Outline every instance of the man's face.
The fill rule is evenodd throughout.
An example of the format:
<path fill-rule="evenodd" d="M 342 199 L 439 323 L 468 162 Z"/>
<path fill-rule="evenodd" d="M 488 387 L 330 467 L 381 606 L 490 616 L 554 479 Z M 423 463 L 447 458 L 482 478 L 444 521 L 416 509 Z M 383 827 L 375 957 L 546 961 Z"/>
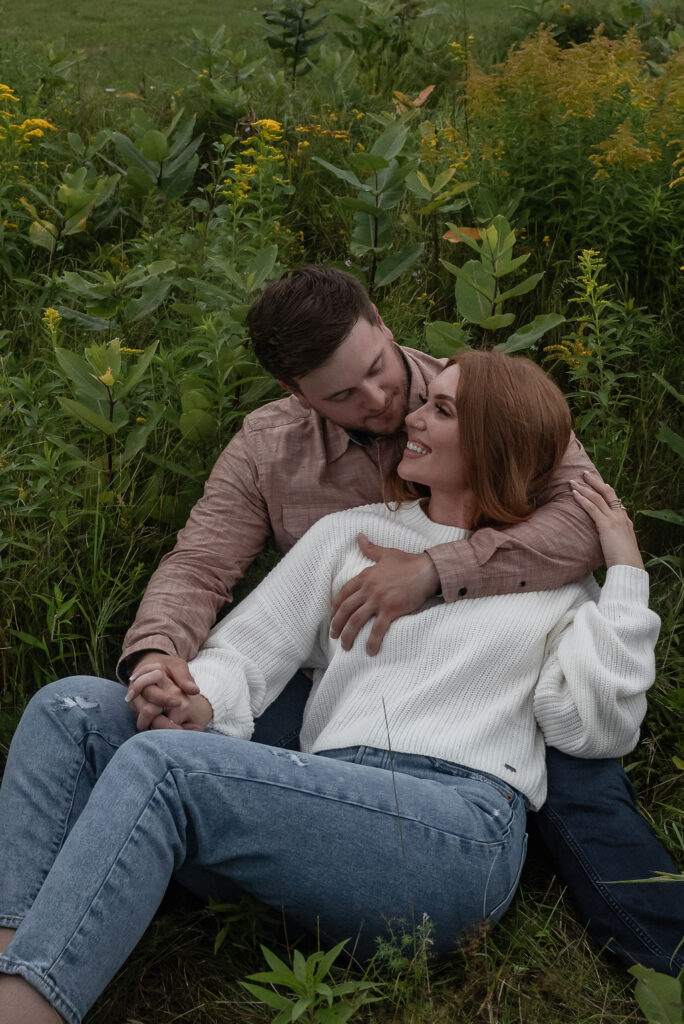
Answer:
<path fill-rule="evenodd" d="M 408 375 L 400 355 L 393 343 L 393 335 L 380 319 L 373 325 L 361 317 L 326 363 L 297 380 L 297 390 L 288 389 L 306 409 L 313 409 L 325 418 L 344 428 L 364 431 L 379 435 L 390 435 L 400 429 L 406 416 L 408 404 Z"/>

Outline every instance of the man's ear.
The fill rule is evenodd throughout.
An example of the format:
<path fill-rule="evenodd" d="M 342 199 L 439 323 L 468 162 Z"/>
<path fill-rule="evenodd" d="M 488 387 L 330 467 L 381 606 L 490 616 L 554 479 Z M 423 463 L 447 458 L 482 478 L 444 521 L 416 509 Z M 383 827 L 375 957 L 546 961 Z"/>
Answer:
<path fill-rule="evenodd" d="M 295 398 L 305 410 L 310 410 L 312 407 L 310 403 L 301 392 L 295 387 L 293 387 L 284 382 L 279 380 L 278 382 L 281 387 Z"/>
<path fill-rule="evenodd" d="M 372 304 L 375 314 L 377 324 L 386 335 L 393 341 L 394 337 L 390 329 L 385 325 L 383 320 L 379 313 L 375 304 Z"/>

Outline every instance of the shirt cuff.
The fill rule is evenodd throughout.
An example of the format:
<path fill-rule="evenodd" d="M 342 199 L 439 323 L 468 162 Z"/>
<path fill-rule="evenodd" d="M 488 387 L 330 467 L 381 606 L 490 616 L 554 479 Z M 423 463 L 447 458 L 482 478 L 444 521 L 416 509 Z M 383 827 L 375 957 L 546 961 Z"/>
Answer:
<path fill-rule="evenodd" d="M 127 686 L 130 681 L 130 675 L 139 659 L 146 653 L 155 652 L 172 655 L 176 655 L 177 651 L 168 637 L 164 635 L 154 635 L 139 641 L 123 650 L 116 667 L 117 678 Z"/>

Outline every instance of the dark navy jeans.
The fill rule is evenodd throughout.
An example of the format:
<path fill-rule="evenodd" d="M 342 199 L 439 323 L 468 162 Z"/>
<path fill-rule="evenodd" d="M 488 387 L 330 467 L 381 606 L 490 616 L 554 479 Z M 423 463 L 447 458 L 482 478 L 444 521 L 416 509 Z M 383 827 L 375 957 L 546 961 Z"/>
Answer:
<path fill-rule="evenodd" d="M 638 963 L 675 976 L 684 966 L 684 882 L 617 884 L 624 880 L 653 878 L 656 871 L 674 872 L 678 870 L 637 808 L 635 792 L 619 761 L 612 759 L 581 759 L 547 748 L 548 797 L 541 811 L 527 815 L 530 833 L 540 838 L 550 866 L 564 885 L 591 937 L 629 966 Z M 257 721 L 253 740 L 297 750 L 302 714 L 312 682 L 300 671 L 280 696 Z"/>

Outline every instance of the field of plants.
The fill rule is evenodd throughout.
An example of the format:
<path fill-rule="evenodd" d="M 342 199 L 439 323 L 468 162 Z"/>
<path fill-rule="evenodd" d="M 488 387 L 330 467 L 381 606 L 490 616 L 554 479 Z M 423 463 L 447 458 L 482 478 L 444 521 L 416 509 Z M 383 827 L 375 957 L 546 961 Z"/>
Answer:
<path fill-rule="evenodd" d="M 626 761 L 647 817 L 676 861 L 684 854 L 683 607 L 684 313 L 684 5 L 610 0 L 441 2 L 430 8 L 424 0 L 347 0 L 341 5 L 278 0 L 267 11 L 198 4 L 195 24 L 186 4 L 120 3 L 117 24 L 98 3 L 79 21 L 59 4 L 48 18 L 37 0 L 3 16 L 0 40 L 0 761 L 25 702 L 43 683 L 79 671 L 112 676 L 120 644 L 152 571 L 182 526 L 216 457 L 250 410 L 279 395 L 246 346 L 245 312 L 264 284 L 297 263 L 329 262 L 360 276 L 398 341 L 444 356 L 467 344 L 523 352 L 548 369 L 569 397 L 579 438 L 632 514 L 652 581 L 652 602 L 662 619 L 657 680 L 641 742 Z M 332 970 L 340 990 L 330 1011 L 323 985 L 330 961 L 320 960 L 303 1020 L 441 1022 L 591 1022 L 666 1021 L 634 998 L 634 979 L 588 942 L 560 888 L 532 856 L 514 906 L 498 929 L 448 964 L 436 966 L 396 945 L 381 949 L 369 972 Z M 291 964 L 293 940 L 278 919 L 253 903 L 206 909 L 172 892 L 135 955 L 89 1014 L 88 1024 L 267 1021 L 276 1015 L 240 982 L 265 967 L 260 943 Z M 297 974 L 315 946 L 306 939 L 293 958 Z M 250 587 L 272 558 L 268 553 L 244 583 Z M 284 966 L 268 961 L 287 994 Z M 280 1022 L 298 1019 L 281 1005 Z"/>

